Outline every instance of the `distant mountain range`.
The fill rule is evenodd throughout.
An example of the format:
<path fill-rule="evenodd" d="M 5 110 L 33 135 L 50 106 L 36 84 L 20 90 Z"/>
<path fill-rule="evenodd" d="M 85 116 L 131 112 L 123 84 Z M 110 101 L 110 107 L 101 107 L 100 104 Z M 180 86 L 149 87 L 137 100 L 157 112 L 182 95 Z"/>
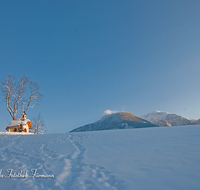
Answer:
<path fill-rule="evenodd" d="M 99 120 L 93 123 L 85 125 L 81 127 L 75 129 L 69 132 L 74 132 L 91 131 L 105 130 L 122 129 L 143 128 L 150 127 L 158 127 L 157 125 L 153 124 L 146 120 L 136 116 L 133 114 L 129 112 L 117 112 L 119 113 L 108 114 L 104 116 Z"/>
<path fill-rule="evenodd" d="M 154 111 L 150 113 L 142 116 L 140 117 L 147 120 L 153 124 L 160 126 L 173 126 L 190 125 L 194 125 L 200 123 L 200 120 L 189 120 L 181 116 L 174 114 L 169 113 L 169 112 L 158 111 Z"/>
<path fill-rule="evenodd" d="M 92 131 L 105 130 L 122 129 L 143 128 L 149 127 L 168 126 L 194 125 L 199 124 L 200 124 L 200 119 L 198 120 L 189 120 L 181 116 L 175 114 L 167 113 L 169 112 L 158 111 L 154 111 L 150 113 L 139 117 L 138 117 L 133 114 L 129 112 L 120 112 L 109 114 L 107 114 L 104 116 L 99 120 L 93 123 L 82 126 L 75 129 L 69 132 L 75 132 Z"/>
<path fill-rule="evenodd" d="M 190 120 L 198 124 L 200 124 L 200 119 L 196 120 L 194 119 Z"/>

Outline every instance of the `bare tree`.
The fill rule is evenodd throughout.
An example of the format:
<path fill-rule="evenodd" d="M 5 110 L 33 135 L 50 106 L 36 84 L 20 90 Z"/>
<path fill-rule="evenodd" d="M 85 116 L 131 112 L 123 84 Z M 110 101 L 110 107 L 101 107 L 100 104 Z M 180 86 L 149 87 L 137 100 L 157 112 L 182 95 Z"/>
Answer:
<path fill-rule="evenodd" d="M 22 105 L 22 102 L 26 105 L 23 111 L 27 111 L 27 109 L 32 108 L 36 105 L 42 96 L 39 92 L 39 87 L 38 83 L 31 81 L 30 80 L 28 77 L 24 76 L 18 80 L 12 75 L 8 75 L 2 82 L 1 80 L 1 90 L 5 98 L 6 103 L 8 112 L 9 112 L 13 120 L 17 119 L 16 118 L 17 112 L 19 108 L 20 105 Z"/>
<path fill-rule="evenodd" d="M 39 113 L 36 119 L 35 117 L 32 121 L 33 130 L 30 132 L 33 132 L 35 134 L 41 134 L 46 133 L 46 130 L 45 125 L 43 119 Z"/>

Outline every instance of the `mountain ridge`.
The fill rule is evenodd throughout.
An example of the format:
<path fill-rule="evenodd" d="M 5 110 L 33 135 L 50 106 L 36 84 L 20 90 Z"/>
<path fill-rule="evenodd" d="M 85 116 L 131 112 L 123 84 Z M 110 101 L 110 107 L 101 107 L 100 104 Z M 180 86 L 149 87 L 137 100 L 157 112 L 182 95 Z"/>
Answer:
<path fill-rule="evenodd" d="M 93 123 L 88 124 L 77 128 L 69 132 L 74 132 L 91 131 L 105 130 L 122 129 L 143 128 L 150 127 L 158 127 L 157 125 L 153 124 L 146 120 L 136 116 L 130 112 L 116 112 L 118 113 L 114 113 L 105 115 L 99 120 Z"/>
<path fill-rule="evenodd" d="M 176 114 L 172 114 L 168 112 L 160 111 L 156 110 L 156 111 L 151 112 L 140 117 L 144 119 L 145 119 L 154 124 L 160 126 L 171 126 L 188 125 L 194 125 L 199 124 L 195 121 L 194 121 L 187 119 L 186 118 Z"/>

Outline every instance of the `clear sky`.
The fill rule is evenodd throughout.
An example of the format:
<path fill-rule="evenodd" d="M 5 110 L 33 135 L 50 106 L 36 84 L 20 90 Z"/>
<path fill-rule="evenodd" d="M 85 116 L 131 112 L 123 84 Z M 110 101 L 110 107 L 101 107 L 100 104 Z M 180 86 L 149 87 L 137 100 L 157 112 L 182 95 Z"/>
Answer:
<path fill-rule="evenodd" d="M 164 1 L 156 0 L 99 0 L 95 1 L 89 0 L 58 0 L 36 0 L 32 1 L 22 0 L 7 0 L 0 2 L 0 80 L 4 79 L 6 75 L 14 75 L 18 77 L 26 75 L 39 84 L 44 97 L 37 106 L 27 111 L 27 116 L 30 120 L 39 113 L 43 116 L 46 127 L 49 133 L 62 132 L 67 132 L 75 128 L 95 121 L 101 118 L 105 110 L 129 111 L 138 116 L 146 114 L 155 110 L 167 111 L 181 115 L 189 119 L 200 119 L 200 113 L 200 0 L 168 0 Z M 0 96 L 0 131 L 5 131 L 6 126 L 11 119 L 2 96 Z"/>

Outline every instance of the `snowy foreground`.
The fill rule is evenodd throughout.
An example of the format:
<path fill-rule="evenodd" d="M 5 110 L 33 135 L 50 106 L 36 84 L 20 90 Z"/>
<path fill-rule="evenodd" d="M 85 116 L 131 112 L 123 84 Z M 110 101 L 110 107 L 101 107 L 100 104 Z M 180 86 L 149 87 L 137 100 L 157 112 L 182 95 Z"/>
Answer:
<path fill-rule="evenodd" d="M 63 189 L 70 190 L 95 190 L 99 189 L 104 190 L 114 190 L 118 189 L 129 190 L 200 190 L 200 126 L 182 126 L 180 127 L 163 127 L 106 131 L 57 134 L 35 135 L 8 135 L 5 133 L 0 133 L 0 169 L 2 169 L 0 176 L 0 189 L 17 189 L 21 190 L 25 189 L 34 190 L 50 189 L 57 190 Z"/>

